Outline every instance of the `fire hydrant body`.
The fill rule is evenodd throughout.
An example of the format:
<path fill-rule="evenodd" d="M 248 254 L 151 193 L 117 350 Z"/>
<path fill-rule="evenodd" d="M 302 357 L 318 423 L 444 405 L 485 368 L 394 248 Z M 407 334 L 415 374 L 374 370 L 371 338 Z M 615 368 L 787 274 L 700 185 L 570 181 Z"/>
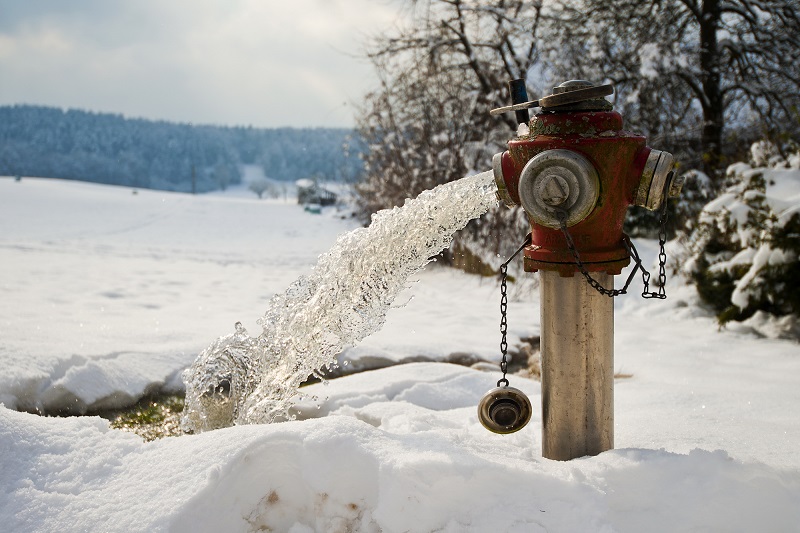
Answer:
<path fill-rule="evenodd" d="M 524 269 L 531 272 L 540 271 L 541 286 L 542 444 L 544 458 L 564 460 L 596 454 L 614 447 L 613 412 L 613 300 L 588 283 L 583 276 L 589 273 L 598 286 L 613 289 L 613 278 L 632 261 L 622 227 L 628 207 L 636 204 L 653 210 L 662 208 L 668 197 L 678 195 L 680 184 L 672 172 L 672 155 L 646 147 L 646 138 L 623 130 L 623 119 L 589 82 L 569 81 L 554 89 L 554 95 L 540 99 L 542 112 L 536 115 L 519 137 L 509 142 L 507 151 L 496 155 L 493 164 L 499 197 L 509 205 L 522 205 L 531 220 L 531 241 L 524 251 Z M 556 105 L 546 106 L 548 97 Z M 573 96 L 586 93 L 586 99 Z"/>
<path fill-rule="evenodd" d="M 499 173 L 503 179 L 498 184 L 507 203 L 528 207 L 520 197 L 520 179 L 527 164 L 537 156 L 553 150 L 567 151 L 583 156 L 597 173 L 596 200 L 587 214 L 576 213 L 577 223 L 567 224 L 576 248 L 587 270 L 617 275 L 630 261 L 629 253 L 623 244 L 623 223 L 628 207 L 636 203 L 646 164 L 656 157 L 663 157 L 671 166 L 671 158 L 647 147 L 645 137 L 623 131 L 623 118 L 615 111 L 567 112 L 557 113 L 541 113 L 532 118 L 529 136 L 508 141 L 509 150 L 501 155 Z M 548 221 L 546 215 L 531 223 L 532 243 L 525 251 L 525 271 L 555 270 L 568 277 L 577 272 L 575 260 L 553 214 Z M 549 188 L 557 188 L 564 183 L 552 174 L 540 179 L 543 196 Z M 538 183 L 531 186 L 531 193 L 537 194 L 534 188 Z M 541 202 L 547 205 L 546 196 Z M 546 168 L 540 175 L 548 173 Z"/>

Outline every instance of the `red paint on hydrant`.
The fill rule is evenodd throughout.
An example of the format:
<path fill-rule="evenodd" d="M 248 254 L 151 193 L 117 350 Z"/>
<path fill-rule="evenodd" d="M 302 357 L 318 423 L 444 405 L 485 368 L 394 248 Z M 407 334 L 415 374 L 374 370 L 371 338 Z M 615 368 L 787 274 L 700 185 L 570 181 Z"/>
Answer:
<path fill-rule="evenodd" d="M 599 177 L 599 194 L 594 209 L 582 220 L 568 229 L 586 270 L 617 275 L 630 261 L 629 254 L 623 243 L 623 223 L 628 207 L 633 204 L 647 158 L 651 151 L 644 137 L 624 130 L 622 115 L 613 111 L 579 111 L 575 112 L 545 112 L 537 114 L 530 122 L 530 134 L 508 142 L 508 149 L 501 157 L 502 176 L 508 195 L 516 204 L 520 204 L 519 187 L 521 173 L 526 164 L 536 155 L 549 150 L 562 149 L 579 153 L 593 165 Z M 524 251 L 524 266 L 526 271 L 549 270 L 557 271 L 563 276 L 571 276 L 579 270 L 561 230 L 538 224 L 531 220 L 531 243 Z"/>

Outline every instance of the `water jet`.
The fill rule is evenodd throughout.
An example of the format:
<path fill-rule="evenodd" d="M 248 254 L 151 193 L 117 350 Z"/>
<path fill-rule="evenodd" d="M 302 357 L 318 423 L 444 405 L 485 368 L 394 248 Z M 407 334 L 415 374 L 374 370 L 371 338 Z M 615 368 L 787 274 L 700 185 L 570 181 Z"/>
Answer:
<path fill-rule="evenodd" d="M 346 346 L 352 346 L 383 325 L 386 313 L 411 276 L 420 270 L 450 243 L 453 234 L 497 204 L 492 173 L 488 171 L 445 184 L 406 201 L 403 206 L 375 213 L 370 225 L 341 235 L 329 251 L 322 255 L 310 274 L 300 277 L 283 293 L 272 298 L 264 315 L 259 321 L 263 331 L 253 338 L 239 323 L 235 332 L 219 339 L 206 349 L 183 374 L 187 397 L 181 424 L 186 432 L 199 432 L 237 424 L 273 422 L 290 418 L 288 411 L 297 395 L 299 386 L 309 375 L 336 363 L 336 357 Z"/>

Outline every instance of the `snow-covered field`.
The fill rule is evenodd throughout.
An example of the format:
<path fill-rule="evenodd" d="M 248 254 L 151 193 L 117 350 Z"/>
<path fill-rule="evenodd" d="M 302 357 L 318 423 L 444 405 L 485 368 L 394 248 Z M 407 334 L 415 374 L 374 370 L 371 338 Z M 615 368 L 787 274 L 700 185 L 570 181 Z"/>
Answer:
<path fill-rule="evenodd" d="M 318 256 L 355 223 L 332 208 L 314 216 L 295 204 L 238 194 L 195 196 L 49 180 L 0 178 L 0 403 L 0 525 L 7 531 L 415 531 L 799 531 L 800 523 L 800 346 L 790 341 L 761 339 L 744 331 L 718 331 L 715 321 L 698 307 L 692 289 L 672 282 L 665 302 L 645 301 L 631 294 L 616 301 L 616 370 L 634 376 L 616 382 L 616 451 L 565 463 L 540 458 L 540 384 L 512 375 L 511 384 L 528 392 L 534 405 L 534 419 L 523 431 L 504 437 L 486 432 L 477 421 L 476 402 L 500 375 L 442 363 L 418 363 L 362 373 L 309 387 L 323 402 L 299 404 L 299 421 L 263 426 L 243 426 L 146 443 L 135 435 L 111 429 L 98 417 L 51 418 L 17 411 L 32 410 L 79 412 L 124 404 L 148 392 L 180 388 L 179 374 L 215 337 L 232 332 L 237 320 L 253 333 L 269 298 L 311 268 Z M 495 282 L 432 266 L 421 273 L 388 316 L 385 328 L 342 356 L 354 365 L 372 356 L 397 360 L 422 355 L 435 359 L 462 352 L 497 361 L 499 291 Z M 509 311 L 510 343 L 539 332 L 537 292 L 516 289 Z M 652 258 L 655 243 L 639 241 L 640 253 Z"/>

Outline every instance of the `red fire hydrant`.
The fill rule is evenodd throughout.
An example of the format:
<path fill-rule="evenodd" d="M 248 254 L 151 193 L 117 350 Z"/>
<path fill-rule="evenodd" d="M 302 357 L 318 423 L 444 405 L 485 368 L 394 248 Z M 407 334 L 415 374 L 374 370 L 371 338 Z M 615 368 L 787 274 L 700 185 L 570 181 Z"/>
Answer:
<path fill-rule="evenodd" d="M 678 196 L 682 184 L 672 171 L 673 155 L 647 147 L 645 137 L 624 131 L 622 117 L 603 96 L 613 93 L 611 85 L 597 86 L 585 81 L 574 80 L 563 83 L 537 102 L 518 102 L 496 111 L 517 111 L 518 121 L 523 122 L 519 110 L 531 107 L 542 108 L 508 145 L 508 150 L 495 156 L 493 166 L 499 197 L 508 205 L 522 205 L 531 220 L 531 242 L 524 250 L 524 269 L 530 272 L 541 271 L 542 456 L 562 460 L 599 453 L 614 447 L 613 414 L 613 298 L 613 277 L 631 262 L 631 245 L 622 228 L 628 206 L 634 205 L 660 211 L 669 197 Z"/>

